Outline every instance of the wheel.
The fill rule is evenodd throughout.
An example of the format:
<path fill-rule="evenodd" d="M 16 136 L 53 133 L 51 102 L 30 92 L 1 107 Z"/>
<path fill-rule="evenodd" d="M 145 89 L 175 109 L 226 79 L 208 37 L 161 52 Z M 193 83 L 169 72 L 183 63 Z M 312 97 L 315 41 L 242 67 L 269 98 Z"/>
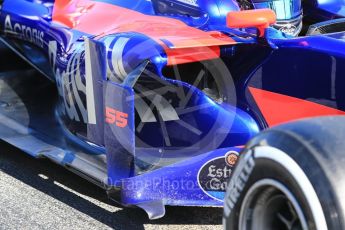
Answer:
<path fill-rule="evenodd" d="M 224 210 L 223 223 L 225 229 L 264 230 L 277 229 L 281 230 L 310 229 L 345 229 L 343 212 L 345 205 L 342 201 L 345 193 L 345 168 L 343 164 L 345 160 L 345 117 L 327 117 L 300 121 L 280 126 L 263 132 L 249 142 L 241 156 L 229 182 L 224 202 Z"/>

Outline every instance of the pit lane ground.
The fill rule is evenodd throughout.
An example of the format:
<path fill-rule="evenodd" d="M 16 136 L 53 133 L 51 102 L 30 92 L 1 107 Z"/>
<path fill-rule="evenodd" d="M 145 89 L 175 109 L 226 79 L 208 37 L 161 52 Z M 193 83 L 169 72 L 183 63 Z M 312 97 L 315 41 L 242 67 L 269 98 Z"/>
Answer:
<path fill-rule="evenodd" d="M 0 142 L 0 229 L 123 229 L 186 229 L 190 230 L 199 229 L 221 229 L 222 209 L 216 208 L 168 207 L 166 215 L 163 219 L 150 221 L 147 217 L 145 212 L 137 208 L 122 208 L 108 200 L 103 190 L 60 166 L 56 165 L 48 160 L 32 158 L 19 150 L 5 143 Z"/>

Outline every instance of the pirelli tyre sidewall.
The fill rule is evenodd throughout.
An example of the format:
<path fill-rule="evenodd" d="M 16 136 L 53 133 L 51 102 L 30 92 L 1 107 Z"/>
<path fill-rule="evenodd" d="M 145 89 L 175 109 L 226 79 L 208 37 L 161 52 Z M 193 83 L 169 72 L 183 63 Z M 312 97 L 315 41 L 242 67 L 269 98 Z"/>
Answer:
<path fill-rule="evenodd" d="M 241 156 L 230 180 L 225 198 L 223 219 L 224 229 L 263 229 L 258 226 L 254 228 L 244 228 L 254 223 L 259 223 L 254 221 L 249 221 L 253 214 L 254 208 L 248 205 L 248 200 L 253 200 L 255 188 L 262 183 L 273 183 L 277 187 L 281 186 L 281 191 L 290 197 L 296 213 L 301 215 L 304 229 L 344 229 L 343 207 L 340 201 L 344 195 L 344 181 L 341 176 L 344 171 L 345 165 L 340 164 L 344 159 L 345 152 L 339 156 L 339 150 L 334 153 L 328 152 L 327 148 L 321 148 L 322 144 L 309 140 L 312 135 L 305 137 L 297 132 L 289 130 L 289 126 L 281 129 L 275 129 L 263 132 L 249 143 Z M 265 199 L 257 202 L 264 207 L 265 205 Z M 257 210 L 265 211 L 265 208 L 259 208 Z M 338 138 L 332 138 L 335 142 Z"/>

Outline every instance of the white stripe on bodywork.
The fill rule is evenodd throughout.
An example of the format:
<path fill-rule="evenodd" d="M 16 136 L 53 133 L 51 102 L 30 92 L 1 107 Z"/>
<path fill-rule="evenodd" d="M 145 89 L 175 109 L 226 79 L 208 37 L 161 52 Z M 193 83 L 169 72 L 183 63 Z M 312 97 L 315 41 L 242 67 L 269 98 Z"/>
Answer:
<path fill-rule="evenodd" d="M 112 62 L 115 73 L 123 80 L 124 80 L 127 75 L 123 64 L 123 60 L 122 55 L 123 55 L 123 51 L 126 45 L 129 40 L 129 38 L 121 37 L 116 42 L 113 49 L 112 56 Z"/>
<path fill-rule="evenodd" d="M 96 124 L 96 114 L 95 107 L 94 92 L 93 75 L 92 71 L 91 50 L 91 43 L 90 39 L 86 38 L 85 41 L 85 69 L 86 89 L 86 99 L 87 105 L 88 123 L 91 124 Z"/>

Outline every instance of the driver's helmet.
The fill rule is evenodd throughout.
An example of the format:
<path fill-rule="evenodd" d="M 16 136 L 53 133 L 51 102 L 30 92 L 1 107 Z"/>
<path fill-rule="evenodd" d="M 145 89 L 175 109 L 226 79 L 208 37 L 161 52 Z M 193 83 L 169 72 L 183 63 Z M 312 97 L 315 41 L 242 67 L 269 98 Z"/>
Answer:
<path fill-rule="evenodd" d="M 277 18 L 277 23 L 273 26 L 277 29 L 285 33 L 293 36 L 297 36 L 300 32 L 302 28 L 302 11 L 301 0 L 239 0 L 239 5 L 240 3 L 242 9 L 256 9 L 269 8 L 276 12 Z"/>

